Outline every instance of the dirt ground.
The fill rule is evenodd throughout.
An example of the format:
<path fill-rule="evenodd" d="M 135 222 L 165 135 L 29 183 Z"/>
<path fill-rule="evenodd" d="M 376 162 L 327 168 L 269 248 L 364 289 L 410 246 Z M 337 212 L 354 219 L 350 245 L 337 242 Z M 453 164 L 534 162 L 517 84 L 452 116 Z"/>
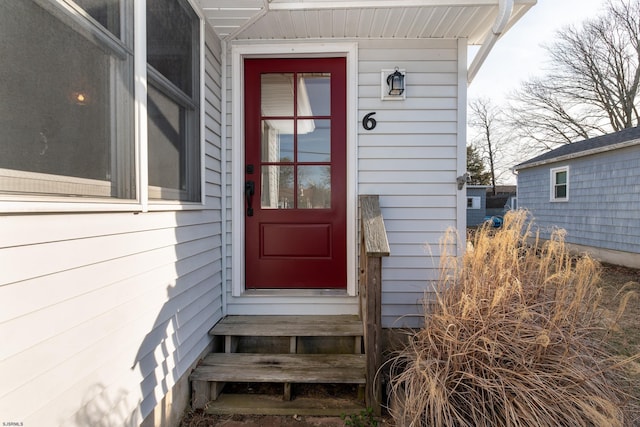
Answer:
<path fill-rule="evenodd" d="M 603 294 L 602 302 L 603 314 L 603 324 L 610 328 L 607 340 L 612 346 L 614 354 L 621 360 L 640 353 L 640 328 L 638 323 L 640 318 L 640 269 L 634 269 L 610 265 L 603 265 L 601 287 Z M 345 426 L 345 421 L 338 417 L 286 416 L 224 415 L 220 416 L 208 415 L 198 412 L 187 412 L 181 423 L 181 427 L 212 427 L 216 426 L 235 427 L 312 427 L 316 426 L 329 427 L 338 427 Z M 632 362 L 625 364 L 623 368 L 628 375 L 629 382 L 626 386 L 631 399 L 640 409 L 640 358 Z M 379 421 L 379 427 L 393 426 L 393 422 L 388 416 Z M 622 301 L 626 301 L 625 311 L 619 314 L 619 308 Z M 640 425 L 640 410 L 637 415 L 636 425 Z"/>
<path fill-rule="evenodd" d="M 601 305 L 604 310 L 603 320 L 610 330 L 607 339 L 612 348 L 612 353 L 616 354 L 621 361 L 640 354 L 640 269 L 634 269 L 603 264 L 601 288 L 603 292 Z M 635 415 L 636 425 L 640 425 L 640 359 L 636 358 L 635 361 L 624 364 L 622 368 L 625 372 L 629 382 L 626 386 L 630 395 L 631 404 L 636 407 Z M 625 307 L 624 312 L 619 312 L 622 303 Z"/>
<path fill-rule="evenodd" d="M 338 427 L 345 425 L 343 420 L 338 417 L 328 417 L 274 416 L 238 415 L 228 415 L 220 416 L 197 414 L 191 414 L 184 418 L 181 427 L 211 427 L 215 426 L 236 427 L 252 427 L 256 426 L 267 427 L 308 427 L 315 426 Z"/>

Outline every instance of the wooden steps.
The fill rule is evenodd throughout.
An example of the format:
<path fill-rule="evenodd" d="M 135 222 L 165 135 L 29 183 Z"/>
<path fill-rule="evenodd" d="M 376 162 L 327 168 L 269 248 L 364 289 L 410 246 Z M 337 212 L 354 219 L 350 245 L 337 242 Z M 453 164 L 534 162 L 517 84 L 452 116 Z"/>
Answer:
<path fill-rule="evenodd" d="M 313 416 L 337 416 L 359 414 L 365 409 L 364 404 L 353 399 L 330 397 L 297 397 L 291 401 L 285 401 L 279 397 L 271 395 L 249 394 L 228 394 L 222 393 L 216 401 L 211 401 L 206 405 L 205 412 L 217 415 L 247 415 L 258 414 L 262 415 Z"/>
<path fill-rule="evenodd" d="M 219 340 L 224 338 L 223 352 L 212 353 L 205 358 L 190 376 L 192 383 L 192 406 L 222 413 L 231 411 L 273 414 L 273 410 L 284 415 L 290 412 L 301 413 L 305 400 L 292 401 L 292 384 L 352 384 L 360 386 L 359 399 L 366 381 L 366 359 L 361 350 L 363 329 L 362 322 L 355 316 L 229 316 L 217 324 L 209 333 Z M 227 383 L 266 383 L 283 384 L 283 393 L 277 405 L 270 404 L 268 411 L 248 402 L 244 408 L 239 402 L 244 401 L 239 396 L 226 396 L 216 403 Z M 327 414 L 323 403 L 312 403 L 311 399 L 305 413 L 317 411 L 321 414 Z M 226 407 L 232 404 L 238 407 L 234 409 Z M 265 401 L 272 402 L 273 395 Z M 256 396 L 245 399 L 256 400 Z"/>
<path fill-rule="evenodd" d="M 300 337 L 309 336 L 346 336 L 361 337 L 363 333 L 363 324 L 356 316 L 269 316 L 259 315 L 261 316 L 227 316 L 211 329 L 210 335 L 219 336 L 296 336 Z"/>
<path fill-rule="evenodd" d="M 365 362 L 364 355 L 346 354 L 335 355 L 327 354 L 262 354 L 240 353 L 212 353 L 205 358 L 200 366 L 191 376 L 192 381 L 233 382 L 307 383 L 332 383 L 365 384 Z"/>

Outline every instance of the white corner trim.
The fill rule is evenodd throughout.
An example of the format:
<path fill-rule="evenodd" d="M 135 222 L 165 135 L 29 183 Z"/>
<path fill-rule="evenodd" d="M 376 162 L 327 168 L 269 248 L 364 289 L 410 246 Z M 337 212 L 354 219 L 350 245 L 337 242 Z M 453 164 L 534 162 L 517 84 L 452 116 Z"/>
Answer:
<path fill-rule="evenodd" d="M 243 58 L 294 58 L 299 56 L 328 57 L 343 56 L 347 61 L 347 215 L 347 296 L 357 296 L 357 231 L 356 227 L 357 203 L 357 126 L 358 45 L 354 42 L 310 42 L 301 43 L 246 44 L 234 43 L 231 50 L 231 61 L 232 91 L 230 99 L 231 103 L 232 121 L 231 145 L 232 149 L 232 230 L 233 234 L 232 253 L 232 297 L 241 297 L 245 290 L 245 261 L 245 233 L 243 189 L 244 185 L 244 111 L 243 107 L 244 87 L 244 75 Z"/>
<path fill-rule="evenodd" d="M 227 45 L 226 41 L 220 40 L 221 56 L 220 62 L 221 70 L 220 76 L 221 80 L 221 120 L 220 143 L 221 156 L 220 160 L 221 166 L 221 246 L 222 250 L 221 270 L 222 293 L 221 291 L 222 309 L 222 316 L 226 317 L 228 308 L 228 275 L 227 271 L 228 255 L 228 244 L 227 237 L 228 223 L 227 200 L 228 191 L 227 180 L 227 142 L 227 131 L 228 117 L 227 113 L 228 81 L 228 71 L 227 66 L 228 54 Z"/>
<path fill-rule="evenodd" d="M 466 174 L 466 145 L 467 135 L 466 131 L 467 125 L 467 92 L 468 88 L 467 75 L 467 39 L 458 39 L 458 61 L 457 108 L 458 112 L 457 133 L 457 172 L 456 176 L 460 176 Z M 460 243 L 457 249 L 457 254 L 461 257 L 466 247 L 466 215 L 467 205 L 466 186 L 461 190 L 457 190 L 456 183 L 452 181 L 452 187 L 457 193 L 457 201 L 456 224 L 459 236 Z"/>

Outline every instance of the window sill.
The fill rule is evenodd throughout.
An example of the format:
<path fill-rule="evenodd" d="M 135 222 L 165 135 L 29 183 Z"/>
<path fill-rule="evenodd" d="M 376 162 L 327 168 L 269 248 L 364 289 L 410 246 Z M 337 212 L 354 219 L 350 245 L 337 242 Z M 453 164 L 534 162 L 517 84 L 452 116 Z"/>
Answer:
<path fill-rule="evenodd" d="M 129 212 L 138 213 L 146 211 L 152 212 L 163 211 L 194 211 L 206 209 L 206 204 L 198 202 L 176 202 L 160 201 L 148 204 L 145 210 L 143 204 L 137 201 L 127 200 L 121 201 L 90 198 L 48 198 L 32 196 L 18 195 L 14 196 L 2 196 L 0 203 L 0 212 L 8 214 L 52 213 L 80 213 L 111 212 Z"/>

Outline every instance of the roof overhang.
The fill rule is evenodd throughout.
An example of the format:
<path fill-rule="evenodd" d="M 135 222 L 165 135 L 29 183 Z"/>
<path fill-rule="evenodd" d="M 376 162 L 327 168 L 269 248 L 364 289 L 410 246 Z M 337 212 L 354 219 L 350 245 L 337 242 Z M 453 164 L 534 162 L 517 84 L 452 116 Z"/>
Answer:
<path fill-rule="evenodd" d="M 536 0 L 233 0 L 198 0 L 209 23 L 220 38 L 228 42 L 234 40 L 273 40 L 382 38 L 389 39 L 467 39 L 469 45 L 482 45 L 469 70 L 469 82 L 498 38 L 507 31 L 535 4 Z"/>
<path fill-rule="evenodd" d="M 467 38 L 470 45 L 480 45 L 494 25 L 504 0 L 310 0 L 198 0 L 206 17 L 218 36 L 224 39 L 297 39 L 320 38 Z M 537 0 L 513 0 L 513 10 L 508 18 L 505 29 L 509 28 L 535 4 Z"/>

